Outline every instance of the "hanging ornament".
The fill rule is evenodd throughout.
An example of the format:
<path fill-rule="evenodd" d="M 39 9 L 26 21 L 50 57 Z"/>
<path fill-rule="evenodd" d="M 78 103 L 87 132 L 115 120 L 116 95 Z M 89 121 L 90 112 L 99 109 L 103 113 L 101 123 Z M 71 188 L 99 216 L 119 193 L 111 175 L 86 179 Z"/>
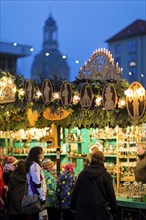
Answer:
<path fill-rule="evenodd" d="M 71 84 L 66 81 L 65 80 L 62 84 L 60 92 L 62 105 L 66 107 L 68 107 L 70 104 L 72 100 L 72 89 Z"/>
<path fill-rule="evenodd" d="M 0 80 L 0 104 L 6 103 L 10 103 L 15 102 L 15 99 L 16 87 L 13 80 L 10 78 L 6 77 L 2 77 Z"/>
<path fill-rule="evenodd" d="M 103 105 L 106 111 L 111 111 L 115 109 L 117 101 L 116 92 L 113 86 L 112 86 L 108 83 L 104 86 L 102 94 Z"/>
<path fill-rule="evenodd" d="M 25 95 L 28 102 L 31 102 L 33 100 L 34 96 L 34 87 L 33 80 L 29 79 L 31 80 L 26 80 L 25 83 Z"/>
<path fill-rule="evenodd" d="M 80 102 L 83 109 L 87 110 L 91 108 L 93 95 L 92 89 L 89 83 L 84 83 L 82 86 L 81 90 L 80 91 Z"/>
<path fill-rule="evenodd" d="M 128 90 L 125 91 L 126 96 L 126 100 L 127 108 L 129 114 L 132 119 L 138 119 L 142 118 L 143 114 L 144 116 L 145 108 L 145 90 L 143 86 L 138 82 L 134 82 L 129 86 Z"/>
<path fill-rule="evenodd" d="M 47 105 L 50 103 L 52 97 L 53 89 L 52 84 L 50 80 L 46 80 L 43 82 L 42 89 L 42 96 L 44 104 Z"/>

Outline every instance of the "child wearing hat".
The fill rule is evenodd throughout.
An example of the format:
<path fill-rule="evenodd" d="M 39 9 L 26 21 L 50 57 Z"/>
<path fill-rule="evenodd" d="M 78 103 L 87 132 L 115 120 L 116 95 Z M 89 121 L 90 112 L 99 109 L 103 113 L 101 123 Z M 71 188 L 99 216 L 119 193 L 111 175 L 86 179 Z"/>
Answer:
<path fill-rule="evenodd" d="M 72 164 L 71 163 L 67 163 L 64 167 L 64 171 L 60 176 L 58 180 L 57 187 L 57 192 L 61 207 L 61 214 L 62 220 L 69 220 L 67 219 L 73 220 L 74 218 L 74 216 L 72 212 L 71 211 L 70 206 L 71 200 L 71 196 L 74 186 L 74 185 L 76 181 L 76 176 L 74 174 L 74 168 Z"/>
<path fill-rule="evenodd" d="M 4 165 L 5 163 L 4 167 L 4 171 L 3 176 L 5 184 L 8 185 L 10 174 L 11 176 L 12 171 L 16 170 L 15 169 L 15 166 L 13 166 L 17 163 L 17 159 L 15 157 L 11 156 L 5 156 L 4 159 Z"/>
<path fill-rule="evenodd" d="M 56 191 L 56 183 L 54 175 L 53 175 L 55 163 L 51 160 L 47 158 L 46 158 L 42 161 L 42 165 L 45 178 L 47 187 L 46 205 L 46 206 L 48 213 L 48 219 L 51 220 L 59 220 L 59 214 L 58 205 L 59 205 L 57 196 Z"/>

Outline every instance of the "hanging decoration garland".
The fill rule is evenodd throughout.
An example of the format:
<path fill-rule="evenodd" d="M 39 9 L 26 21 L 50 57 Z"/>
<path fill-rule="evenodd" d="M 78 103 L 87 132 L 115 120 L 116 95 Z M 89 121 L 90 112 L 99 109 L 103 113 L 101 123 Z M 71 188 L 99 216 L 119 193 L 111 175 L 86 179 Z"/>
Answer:
<path fill-rule="evenodd" d="M 5 103 L 7 104 L 0 103 L 0 130 L 6 130 L 11 127 L 12 130 L 17 128 L 16 123 L 12 123 L 11 119 L 13 114 L 13 120 L 18 117 L 21 111 L 21 116 L 19 122 L 19 130 L 22 124 L 22 128 L 32 125 L 33 126 L 42 127 L 52 123 L 53 122 L 58 125 L 65 127 L 77 126 L 80 127 L 94 126 L 103 127 L 108 125 L 113 126 L 117 125 L 124 126 L 130 125 L 132 122 L 127 112 L 125 101 L 126 97 L 124 91 L 128 89 L 129 85 L 127 81 L 122 79 L 122 69 L 119 68 L 118 64 L 114 65 L 114 61 L 109 51 L 100 49 L 94 52 L 88 62 L 81 68 L 78 76 L 74 82 L 64 82 L 56 83 L 45 79 L 42 86 L 36 82 L 30 81 L 25 81 L 24 76 L 12 76 L 11 74 L 4 72 L 0 72 L 0 80 L 5 77 L 9 80 L 13 79 L 15 84 L 15 103 Z M 110 83 L 111 92 L 115 95 L 113 97 L 114 108 L 105 108 L 105 96 L 103 96 L 103 88 L 108 83 Z M 4 115 L 8 117 L 8 122 L 5 126 L 5 121 Z M 35 109 L 39 115 L 39 119 L 36 113 L 34 117 Z M 0 94 L 2 93 L 1 86 L 0 88 Z M 31 114 L 33 119 L 31 122 Z"/>

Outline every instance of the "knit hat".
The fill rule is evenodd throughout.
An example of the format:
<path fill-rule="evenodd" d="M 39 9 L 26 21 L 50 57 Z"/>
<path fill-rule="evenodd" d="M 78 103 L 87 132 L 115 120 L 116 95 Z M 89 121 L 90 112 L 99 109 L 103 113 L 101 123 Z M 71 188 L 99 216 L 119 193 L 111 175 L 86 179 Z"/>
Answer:
<path fill-rule="evenodd" d="M 73 173 L 74 172 L 74 168 L 72 164 L 70 163 L 66 164 L 64 167 L 64 171 L 67 172 L 72 172 Z"/>
<path fill-rule="evenodd" d="M 4 163 L 7 164 L 13 164 L 13 165 L 17 163 L 17 159 L 15 157 L 11 156 L 5 156 L 4 159 Z"/>
<path fill-rule="evenodd" d="M 55 163 L 50 159 L 46 158 L 42 161 L 42 167 L 45 169 L 49 169 L 53 167 Z"/>

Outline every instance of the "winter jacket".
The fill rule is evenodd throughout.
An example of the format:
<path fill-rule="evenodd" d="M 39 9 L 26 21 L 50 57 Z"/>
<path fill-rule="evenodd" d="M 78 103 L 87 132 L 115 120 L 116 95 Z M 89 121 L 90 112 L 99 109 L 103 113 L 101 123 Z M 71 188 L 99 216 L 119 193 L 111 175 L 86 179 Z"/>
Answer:
<path fill-rule="evenodd" d="M 97 191 L 95 184 L 97 184 L 98 187 L 103 196 L 103 198 L 109 203 L 113 215 L 117 215 L 117 205 L 111 177 L 109 173 L 108 173 L 103 165 L 99 163 L 92 162 L 89 166 L 89 167 L 82 171 L 79 175 L 73 191 L 72 193 L 71 204 L 71 209 L 75 210 L 75 220 L 104 220 L 104 217 L 105 203 Z"/>
<path fill-rule="evenodd" d="M 11 175 L 9 179 L 8 190 L 9 188 L 8 192 L 8 196 L 7 200 L 8 204 L 8 213 L 11 214 L 16 215 L 21 214 L 21 202 L 23 198 L 25 191 L 26 179 L 25 175 L 23 176 L 18 175 L 15 171 L 11 174 Z"/>
<path fill-rule="evenodd" d="M 5 184 L 8 185 L 9 181 L 9 178 L 11 174 L 15 169 L 15 166 L 12 164 L 6 164 L 5 163 L 4 168 L 3 176 Z"/>
<path fill-rule="evenodd" d="M 69 209 L 70 207 L 71 200 L 71 196 L 74 185 L 76 181 L 76 176 L 70 173 L 66 172 L 65 172 L 61 174 L 58 180 L 57 187 L 57 193 L 61 207 L 61 209 Z"/>
<path fill-rule="evenodd" d="M 40 201 L 45 201 L 46 199 L 46 193 L 47 187 L 46 189 L 46 184 L 43 171 L 41 167 L 36 162 L 32 162 L 34 163 L 30 166 L 30 172 L 26 174 L 26 176 L 28 184 L 28 195 L 38 194 L 39 196 Z"/>
<path fill-rule="evenodd" d="M 3 190 L 3 189 L 5 185 L 3 178 L 3 168 L 0 162 L 0 198 L 2 196 Z"/>
<path fill-rule="evenodd" d="M 56 190 L 56 185 L 54 176 L 48 171 L 47 170 L 43 170 L 44 172 L 44 174 L 47 186 L 47 190 L 46 203 L 46 207 L 53 207 L 51 206 L 57 207 L 58 205 L 58 200 Z"/>
<path fill-rule="evenodd" d="M 144 154 L 140 156 L 139 154 L 138 158 L 139 156 L 136 166 L 134 173 L 135 171 L 135 180 L 139 182 L 140 180 L 141 182 L 146 184 L 146 153 L 144 153 Z"/>

